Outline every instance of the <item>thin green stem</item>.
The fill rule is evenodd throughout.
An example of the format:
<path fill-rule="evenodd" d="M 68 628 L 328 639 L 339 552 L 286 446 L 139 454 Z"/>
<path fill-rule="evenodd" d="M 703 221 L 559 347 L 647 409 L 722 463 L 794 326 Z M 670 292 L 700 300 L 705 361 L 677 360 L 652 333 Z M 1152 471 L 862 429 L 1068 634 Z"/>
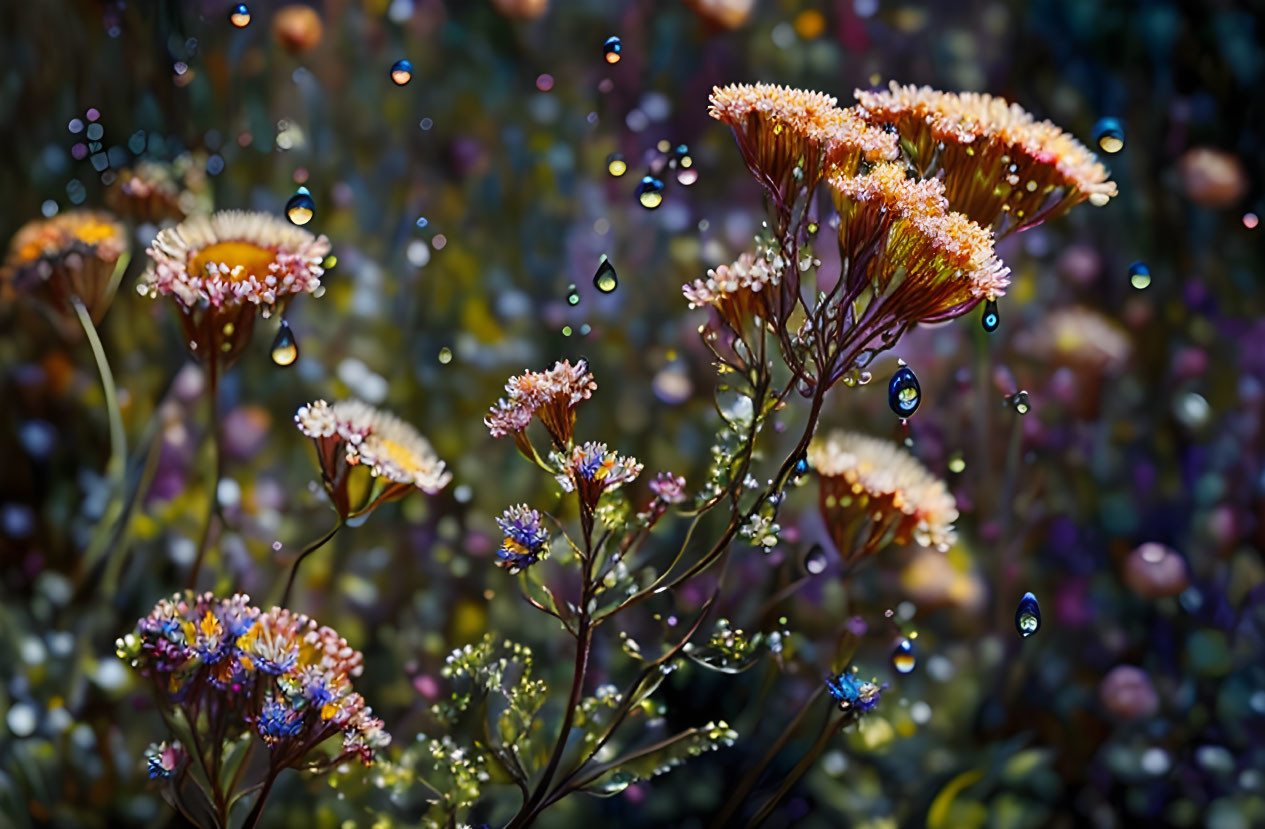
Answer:
<path fill-rule="evenodd" d="M 301 563 L 306 557 L 320 548 L 330 541 L 343 526 L 341 519 L 326 533 L 316 540 L 308 544 L 297 556 L 290 569 L 287 581 L 279 602 L 280 607 L 286 607 Z"/>
<path fill-rule="evenodd" d="M 809 769 L 824 749 L 828 742 L 841 727 L 853 719 L 847 714 L 843 714 L 833 723 L 823 728 L 817 739 L 806 753 L 783 781 L 781 786 L 748 823 L 748 827 L 755 827 L 767 820 L 776 806 L 791 788 Z"/>

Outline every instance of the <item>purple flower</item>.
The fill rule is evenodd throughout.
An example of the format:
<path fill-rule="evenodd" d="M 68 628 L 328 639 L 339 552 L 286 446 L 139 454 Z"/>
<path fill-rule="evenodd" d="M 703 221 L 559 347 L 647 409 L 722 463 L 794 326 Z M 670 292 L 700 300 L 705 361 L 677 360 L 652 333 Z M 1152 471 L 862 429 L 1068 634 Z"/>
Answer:
<path fill-rule="evenodd" d="M 525 505 L 512 506 L 504 512 L 497 522 L 505 536 L 501 546 L 498 550 L 499 565 L 515 570 L 527 567 L 539 560 L 547 554 L 549 536 L 539 513 Z"/>

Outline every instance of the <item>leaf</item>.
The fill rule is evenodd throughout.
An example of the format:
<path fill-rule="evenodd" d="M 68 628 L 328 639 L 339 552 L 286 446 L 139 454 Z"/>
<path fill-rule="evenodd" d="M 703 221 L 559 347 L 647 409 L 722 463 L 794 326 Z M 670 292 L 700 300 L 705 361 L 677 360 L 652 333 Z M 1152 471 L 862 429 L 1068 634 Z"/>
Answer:
<path fill-rule="evenodd" d="M 231 795 L 230 790 L 238 771 L 250 753 L 250 748 L 255 738 L 252 734 L 248 732 L 232 743 L 223 756 L 220 774 L 220 788 Z"/>

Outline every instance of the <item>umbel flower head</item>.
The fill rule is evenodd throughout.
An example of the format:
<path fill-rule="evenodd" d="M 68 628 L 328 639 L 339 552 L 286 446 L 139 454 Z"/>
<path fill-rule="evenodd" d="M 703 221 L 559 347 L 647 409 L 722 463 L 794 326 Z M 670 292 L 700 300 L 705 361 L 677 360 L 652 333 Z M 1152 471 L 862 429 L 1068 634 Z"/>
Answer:
<path fill-rule="evenodd" d="M 257 313 L 267 317 L 283 308 L 296 294 L 321 294 L 322 262 L 331 249 L 328 240 L 296 227 L 280 217 L 258 212 L 222 211 L 209 216 L 195 216 L 159 233 L 149 249 L 150 263 L 137 288 L 142 295 L 156 298 L 166 296 L 174 300 L 190 352 L 201 361 L 217 360 L 225 368 L 237 358 L 249 340 Z"/>
<path fill-rule="evenodd" d="M 298 767 L 307 755 L 331 737 L 342 734 L 342 749 L 336 763 L 356 756 L 369 765 L 376 751 L 386 746 L 390 739 L 361 696 L 352 689 L 351 680 L 362 672 L 363 657 L 333 630 L 305 616 L 275 607 L 264 613 L 242 593 L 223 599 L 188 592 L 161 600 L 147 616 L 139 621 L 135 632 L 118 641 L 118 654 L 152 682 L 161 706 L 182 709 L 188 723 L 230 740 L 249 730 L 258 735 L 271 752 L 273 768 Z M 160 773 L 174 768 L 175 758 L 158 755 Z"/>
<path fill-rule="evenodd" d="M 893 160 L 897 157 L 896 138 L 864 124 L 856 113 L 838 109 L 835 98 L 826 94 L 776 85 L 758 83 L 754 85 L 738 84 L 714 88 L 710 98 L 709 114 L 732 129 L 747 167 L 773 199 L 781 222 L 786 223 L 801 192 L 812 194 L 828 165 L 850 175 L 861 161 Z"/>
<path fill-rule="evenodd" d="M 20 228 L 11 241 L 0 275 L 0 298 L 9 303 L 19 294 L 32 295 L 60 314 L 70 314 L 73 298 L 82 302 L 94 322 L 99 321 L 109 306 L 128 260 L 129 243 L 125 228 L 111 213 L 93 210 L 72 210 L 28 223 Z"/>
<path fill-rule="evenodd" d="M 551 369 L 541 372 L 526 371 L 522 375 L 511 377 L 505 386 L 507 396 L 497 401 L 483 420 L 492 436 L 497 437 L 512 434 L 519 447 L 528 457 L 536 458 L 525 432 L 533 419 L 537 415 L 549 434 L 555 449 L 562 449 L 571 445 L 574 431 L 575 409 L 579 403 L 590 398 L 597 385 L 585 362 L 582 358 L 573 365 L 567 360 L 558 361 Z"/>
<path fill-rule="evenodd" d="M 543 523 L 540 513 L 524 504 L 508 508 L 497 521 L 504 535 L 502 543 L 497 551 L 498 565 L 507 568 L 513 573 L 525 568 L 546 557 L 548 553 L 549 534 Z"/>
<path fill-rule="evenodd" d="M 297 409 L 295 420 L 299 431 L 314 441 L 324 486 L 342 520 L 365 515 L 383 503 L 403 497 L 415 488 L 435 495 L 451 480 L 451 476 L 426 439 L 413 427 L 394 415 L 356 400 L 339 401 L 332 404 L 318 400 Z M 366 468 L 372 478 L 372 486 L 362 493 L 357 491 L 350 476 L 354 468 Z"/>
<path fill-rule="evenodd" d="M 890 543 L 905 544 L 911 542 L 945 551 L 957 540 L 953 525 L 958 516 L 955 500 L 943 482 L 932 475 L 909 453 L 888 441 L 855 433 L 838 430 L 810 445 L 807 458 L 820 477 L 819 506 L 832 539 L 845 561 L 871 554 Z"/>
<path fill-rule="evenodd" d="M 856 91 L 861 116 L 872 124 L 894 127 L 910 160 L 922 178 L 942 174 L 950 206 L 986 227 L 995 227 L 1004 216 L 1006 233 L 1021 230 L 1057 216 L 1086 199 L 1101 206 L 1118 192 L 1092 151 L 1049 121 L 1038 121 L 1019 106 L 987 94 L 942 92 L 927 87 L 903 86 L 893 82 L 886 91 Z"/>
<path fill-rule="evenodd" d="M 604 443 L 589 442 L 573 447 L 569 452 L 557 454 L 553 460 L 561 471 L 556 474 L 556 479 L 566 492 L 575 492 L 579 499 L 581 520 L 587 532 L 591 525 L 594 511 L 602 495 L 636 478 L 644 466 L 634 458 L 622 456 L 608 449 Z"/>
<path fill-rule="evenodd" d="M 750 253 L 744 253 L 731 265 L 721 265 L 707 272 L 707 277 L 683 286 L 682 291 L 691 308 L 712 307 L 731 330 L 741 332 L 757 317 L 766 320 L 778 319 L 777 304 L 779 299 L 776 289 L 780 281 L 781 261 L 771 263 Z"/>

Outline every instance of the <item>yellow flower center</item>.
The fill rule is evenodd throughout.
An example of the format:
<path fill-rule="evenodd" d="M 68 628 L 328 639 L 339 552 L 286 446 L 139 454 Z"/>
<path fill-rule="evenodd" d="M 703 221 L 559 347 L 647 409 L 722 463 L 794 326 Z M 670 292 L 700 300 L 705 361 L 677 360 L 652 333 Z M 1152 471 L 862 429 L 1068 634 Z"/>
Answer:
<path fill-rule="evenodd" d="M 275 253 L 271 250 L 248 242 L 226 241 L 213 244 L 199 251 L 191 257 L 188 264 L 190 272 L 203 277 L 208 266 L 216 266 L 225 265 L 229 270 L 228 278 L 235 282 L 251 277 L 262 280 L 270 274 L 269 267 L 275 260 Z"/>
<path fill-rule="evenodd" d="M 400 468 L 407 471 L 412 471 L 416 465 L 416 459 L 414 453 L 402 445 L 392 440 L 378 438 L 375 448 L 380 454 L 384 455 Z"/>
<path fill-rule="evenodd" d="M 85 243 L 90 244 L 96 244 L 110 238 L 115 235 L 114 228 L 110 225 L 98 222 L 91 222 L 77 228 L 75 232 L 76 238 Z"/>

